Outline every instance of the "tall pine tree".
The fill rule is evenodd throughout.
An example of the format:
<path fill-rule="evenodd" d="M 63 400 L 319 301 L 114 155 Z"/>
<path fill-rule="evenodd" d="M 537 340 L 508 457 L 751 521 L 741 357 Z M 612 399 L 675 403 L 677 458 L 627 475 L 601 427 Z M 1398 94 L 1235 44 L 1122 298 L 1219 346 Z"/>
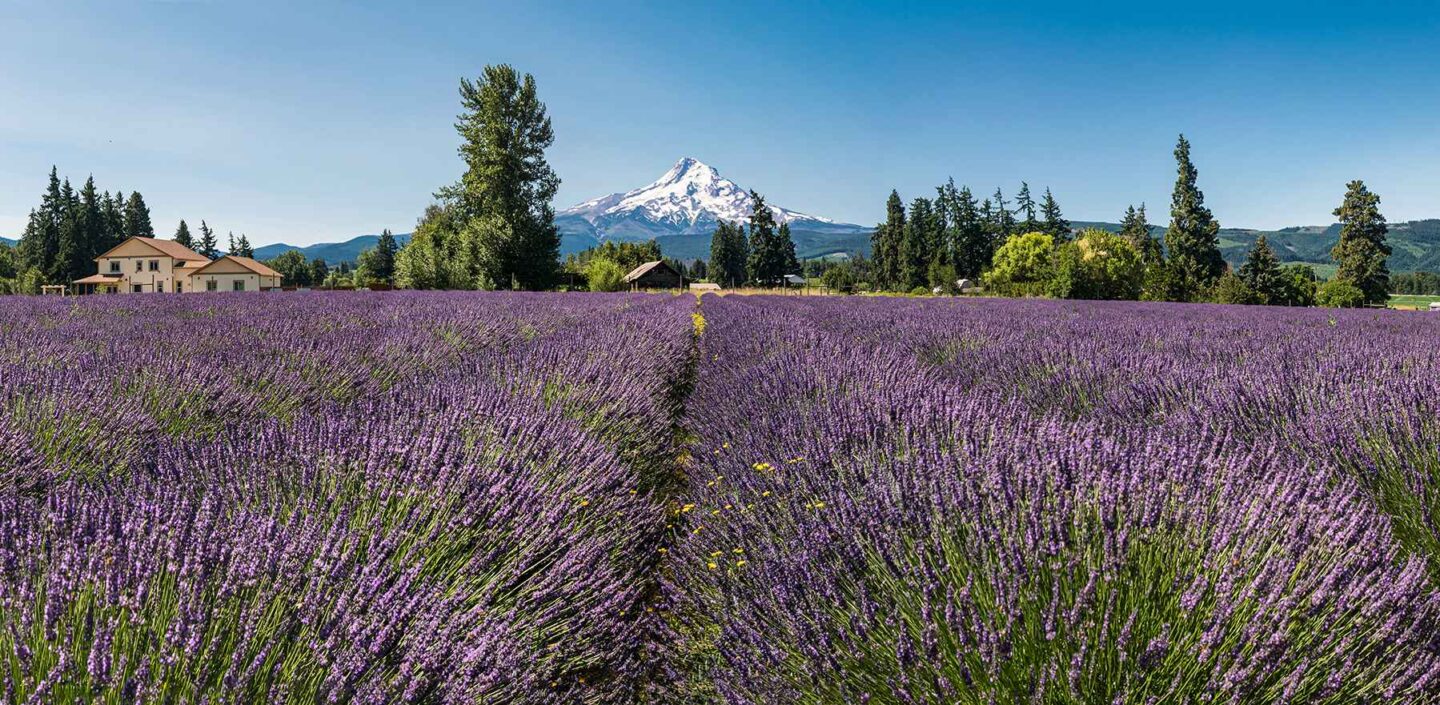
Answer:
<path fill-rule="evenodd" d="M 1171 269 L 1175 276 L 1175 288 L 1177 297 L 1183 300 L 1195 300 L 1215 283 L 1227 268 L 1218 246 L 1218 225 L 1211 212 L 1204 204 L 1204 196 L 1197 184 L 1198 173 L 1190 158 L 1190 144 L 1182 134 L 1174 151 L 1178 174 L 1172 197 L 1171 220 L 1165 236 L 1165 246 L 1168 251 Z"/>
<path fill-rule="evenodd" d="M 108 192 L 102 197 L 102 242 L 99 248 L 101 252 L 107 251 L 121 243 L 124 239 L 124 203 L 121 195 L 118 191 L 113 195 Z"/>
<path fill-rule="evenodd" d="M 900 251 L 901 266 L 899 288 L 906 291 L 926 285 L 928 268 L 934 253 L 931 247 L 933 240 L 932 232 L 936 225 L 933 204 L 929 199 L 918 197 L 911 202 L 908 218 L 902 239 Z"/>
<path fill-rule="evenodd" d="M 1368 190 L 1362 180 L 1349 182 L 1343 204 L 1333 212 L 1341 226 L 1340 238 L 1330 254 L 1337 265 L 1336 279 L 1354 284 L 1363 292 L 1367 303 L 1378 304 L 1389 300 L 1389 274 L 1387 261 L 1392 251 L 1387 243 L 1388 225 L 1379 210 L 1380 199 L 1378 195 Z"/>
<path fill-rule="evenodd" d="M 968 186 L 961 189 L 959 195 L 953 239 L 953 261 L 958 275 L 969 278 L 977 278 L 990 264 L 993 254 L 993 248 L 981 210 Z"/>
<path fill-rule="evenodd" d="M 554 222 L 552 200 L 561 181 L 545 159 L 545 150 L 554 143 L 554 134 L 545 104 L 538 99 L 534 78 L 507 65 L 486 66 L 479 81 L 461 80 L 460 93 L 464 110 L 455 126 L 463 141 L 459 151 L 467 168 L 459 183 L 440 192 L 440 197 L 456 206 L 464 224 L 463 237 L 467 250 L 474 252 L 476 283 L 495 287 L 540 290 L 554 287 L 559 273 L 560 236 Z"/>
<path fill-rule="evenodd" d="M 885 223 L 878 226 L 872 236 L 872 256 L 875 282 L 878 289 L 893 289 L 899 286 L 901 278 L 901 244 L 904 237 L 906 221 L 905 207 L 897 191 L 893 190 L 887 200 L 886 209 L 887 215 Z"/>
<path fill-rule="evenodd" d="M 1255 296 L 1259 303 L 1269 305 L 1279 304 L 1284 300 L 1286 292 L 1286 280 L 1275 254 L 1264 235 L 1260 235 L 1248 253 L 1246 260 L 1237 271 L 1237 276 Z"/>
<path fill-rule="evenodd" d="M 1037 212 L 1035 202 L 1031 195 L 1028 183 L 1022 181 L 1022 185 L 1016 200 L 1016 215 L 1024 215 L 1024 219 L 1020 224 L 1020 232 L 1025 233 L 1041 231 L 1041 226 L 1036 217 Z"/>
<path fill-rule="evenodd" d="M 191 234 L 186 221 L 183 219 L 180 221 L 173 239 L 176 243 L 188 248 L 193 248 L 195 246 L 195 242 Z"/>
<path fill-rule="evenodd" d="M 80 198 L 66 178 L 62 187 L 60 222 L 60 245 L 55 262 L 47 273 L 47 280 L 57 283 L 66 283 L 92 273 L 93 265 L 88 266 L 86 261 L 90 246 L 87 241 L 81 216 Z"/>
<path fill-rule="evenodd" d="M 742 226 L 721 220 L 712 236 L 711 255 L 709 265 L 709 275 L 711 280 L 726 287 L 733 287 L 743 284 L 747 280 L 748 248 Z"/>
<path fill-rule="evenodd" d="M 37 269 L 48 282 L 55 271 L 61 247 L 61 230 L 65 206 L 57 169 L 52 167 L 47 189 L 41 200 L 40 207 L 32 211 L 17 248 L 17 255 L 22 269 Z"/>
<path fill-rule="evenodd" d="M 396 239 L 388 228 L 383 230 L 377 241 L 374 253 L 371 259 L 371 271 L 372 275 L 388 283 L 394 281 L 396 256 L 399 248 Z"/>
<path fill-rule="evenodd" d="M 1163 250 L 1158 240 L 1152 233 L 1146 215 L 1144 203 L 1138 209 L 1133 206 L 1129 206 L 1122 221 L 1120 235 L 1138 250 L 1146 267 L 1163 264 Z"/>
<path fill-rule="evenodd" d="M 801 269 L 792 235 L 788 222 L 781 223 L 776 233 L 777 242 L 778 262 L 782 274 L 801 274 Z"/>
<path fill-rule="evenodd" d="M 747 267 L 747 273 L 750 280 L 762 286 L 772 286 L 778 283 L 779 278 L 784 274 L 785 258 L 776 230 L 774 215 L 760 194 L 752 190 L 750 194 L 752 201 L 752 212 L 749 224 L 749 249 Z"/>
<path fill-rule="evenodd" d="M 138 237 L 155 238 L 155 232 L 151 222 L 150 213 L 142 195 L 138 192 L 132 192 L 125 204 L 124 219 L 124 237 Z"/>
<path fill-rule="evenodd" d="M 1048 187 L 1045 192 L 1042 204 L 1042 214 L 1044 221 L 1040 231 L 1052 236 L 1056 243 L 1069 241 L 1071 234 L 1071 227 L 1069 221 L 1065 219 L 1061 213 L 1060 208 Z"/>
<path fill-rule="evenodd" d="M 203 219 L 200 228 L 200 237 L 197 243 L 198 247 L 197 252 L 205 257 L 209 259 L 214 259 L 219 255 L 217 237 L 214 230 L 213 231 Z"/>
<path fill-rule="evenodd" d="M 991 227 L 993 240 L 998 243 L 1004 243 L 1011 235 L 1015 234 L 1016 225 L 1013 212 L 1009 210 L 1007 202 L 1004 197 L 1001 189 L 997 188 L 993 198 L 994 200 Z"/>

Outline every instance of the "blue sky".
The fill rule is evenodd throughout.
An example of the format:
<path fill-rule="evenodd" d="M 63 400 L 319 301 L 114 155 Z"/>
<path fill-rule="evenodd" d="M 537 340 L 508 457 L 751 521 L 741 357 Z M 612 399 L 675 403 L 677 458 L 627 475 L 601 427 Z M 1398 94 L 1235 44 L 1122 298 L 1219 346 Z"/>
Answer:
<path fill-rule="evenodd" d="M 1155 2 L 902 3 L 822 2 L 490 3 L 313 2 L 0 0 L 0 235 L 17 236 L 52 163 L 78 183 L 92 172 L 101 187 L 143 191 L 164 237 L 181 217 L 248 234 L 253 243 L 333 241 L 386 228 L 408 232 L 435 188 L 457 178 L 456 85 L 488 63 L 508 62 L 535 75 L 558 134 L 550 159 L 563 181 L 557 207 L 650 182 L 681 156 L 694 156 L 785 207 L 867 225 L 879 219 L 891 187 L 907 198 L 930 194 L 948 175 L 980 192 L 1051 187 L 1072 220 L 1117 219 L 1128 203 L 1148 202 L 1153 221 L 1166 220 L 1176 133 L 1189 135 L 1207 199 L 1224 226 L 1267 227 L 1327 223 L 1348 179 L 1362 178 L 1379 193 L 1390 220 L 1440 216 L 1440 12 L 1434 2 L 1390 2 L 1382 12 L 1351 3 L 1213 1 L 1181 7 Z"/>

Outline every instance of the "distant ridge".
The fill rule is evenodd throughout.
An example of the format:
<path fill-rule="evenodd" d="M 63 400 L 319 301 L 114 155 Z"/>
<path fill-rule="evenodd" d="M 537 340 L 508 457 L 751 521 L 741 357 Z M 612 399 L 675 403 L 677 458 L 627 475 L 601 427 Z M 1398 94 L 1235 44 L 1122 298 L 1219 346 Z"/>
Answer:
<path fill-rule="evenodd" d="M 1273 230 L 1222 228 L 1219 233 L 1222 254 L 1232 266 L 1239 266 L 1258 236 L 1264 234 L 1281 261 L 1311 264 L 1328 276 L 1333 266 L 1328 254 L 1338 240 L 1339 224 L 1326 226 L 1296 226 Z M 1428 271 L 1440 272 L 1440 218 L 1415 221 L 1391 223 L 1388 239 L 1393 251 L 1388 263 L 1392 272 Z M 804 259 L 836 254 L 869 255 L 870 228 L 851 231 L 812 231 L 792 224 L 798 255 Z M 374 247 L 378 240 L 377 233 L 354 237 L 343 242 L 296 246 L 280 243 L 256 248 L 256 259 L 267 260 L 291 250 L 299 250 L 307 259 L 324 258 L 327 263 L 356 262 L 362 251 Z M 697 232 L 660 236 L 656 239 L 667 256 L 683 259 L 708 258 L 711 232 L 702 229 Z M 599 243 L 596 238 L 565 235 L 562 253 L 574 252 Z M 1095 221 L 1077 221 L 1072 224 L 1076 229 L 1092 227 L 1119 232 L 1120 224 Z M 13 247 L 18 244 L 16 239 L 0 236 L 0 243 Z M 1152 233 L 1162 238 L 1165 226 L 1153 224 Z M 401 246 L 409 241 L 411 233 L 395 235 Z"/>
<path fill-rule="evenodd" d="M 379 234 L 369 234 L 355 237 L 340 243 L 322 243 L 305 246 L 295 246 L 283 243 L 267 245 L 255 248 L 255 258 L 263 261 L 274 258 L 288 251 L 297 250 L 308 259 L 324 259 L 328 264 L 333 265 L 343 262 L 356 263 L 361 252 L 375 247 L 379 239 Z M 402 246 L 410 241 L 411 233 L 394 234 L 398 244 Z"/>

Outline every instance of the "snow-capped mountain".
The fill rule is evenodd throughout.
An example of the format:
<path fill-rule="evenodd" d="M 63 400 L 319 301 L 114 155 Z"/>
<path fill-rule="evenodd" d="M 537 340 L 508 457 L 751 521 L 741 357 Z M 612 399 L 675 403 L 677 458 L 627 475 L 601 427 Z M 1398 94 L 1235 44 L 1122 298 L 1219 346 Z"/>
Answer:
<path fill-rule="evenodd" d="M 612 194 L 587 201 L 557 213 L 557 223 L 564 234 L 573 237 L 588 236 L 595 239 L 639 240 L 679 235 L 709 235 L 720 221 L 743 222 L 750 217 L 752 207 L 748 190 L 721 175 L 715 168 L 689 157 L 680 160 L 667 172 L 651 184 L 628 192 Z M 771 205 L 777 222 L 789 223 L 792 230 L 850 233 L 864 228 Z"/>

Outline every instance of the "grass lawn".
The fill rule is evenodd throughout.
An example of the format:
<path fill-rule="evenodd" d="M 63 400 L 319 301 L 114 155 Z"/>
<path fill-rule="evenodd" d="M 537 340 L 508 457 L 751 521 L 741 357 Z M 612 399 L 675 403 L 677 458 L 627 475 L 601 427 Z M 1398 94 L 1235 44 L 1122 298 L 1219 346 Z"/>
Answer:
<path fill-rule="evenodd" d="M 1413 310 L 1426 310 L 1432 302 L 1440 302 L 1440 296 L 1420 295 L 1392 295 L 1388 303 L 1391 308 Z"/>

